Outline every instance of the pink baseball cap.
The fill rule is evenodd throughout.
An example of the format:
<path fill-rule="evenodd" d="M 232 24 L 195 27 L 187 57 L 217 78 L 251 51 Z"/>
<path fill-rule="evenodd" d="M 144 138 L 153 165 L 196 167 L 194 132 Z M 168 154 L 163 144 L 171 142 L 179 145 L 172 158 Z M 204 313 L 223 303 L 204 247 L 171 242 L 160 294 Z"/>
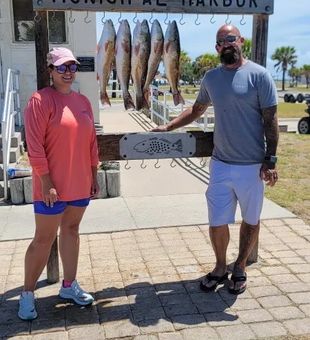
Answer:
<path fill-rule="evenodd" d="M 74 56 L 71 50 L 68 49 L 63 47 L 56 47 L 54 48 L 48 52 L 47 57 L 47 65 L 49 66 L 51 65 L 58 66 L 70 61 L 74 61 L 75 63 L 80 64 Z"/>

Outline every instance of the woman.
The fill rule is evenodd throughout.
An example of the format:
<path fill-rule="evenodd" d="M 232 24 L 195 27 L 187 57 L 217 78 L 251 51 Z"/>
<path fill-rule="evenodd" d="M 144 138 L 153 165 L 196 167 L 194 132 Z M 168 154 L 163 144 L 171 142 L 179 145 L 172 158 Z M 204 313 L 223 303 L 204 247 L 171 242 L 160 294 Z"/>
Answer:
<path fill-rule="evenodd" d="M 24 320 L 32 320 L 38 316 L 35 307 L 34 290 L 38 279 L 47 263 L 51 248 L 60 225 L 59 244 L 59 249 L 64 271 L 64 278 L 59 293 L 60 297 L 70 299 L 80 305 L 92 304 L 94 298 L 77 284 L 76 277 L 79 249 L 79 225 L 91 197 L 95 196 L 98 191 L 97 175 L 98 153 L 94 123 L 91 105 L 87 98 L 71 89 L 79 63 L 68 48 L 54 48 L 47 54 L 48 69 L 54 84 L 36 92 L 31 97 L 25 110 L 25 124 L 28 152 L 30 163 L 33 169 L 33 192 L 36 229 L 34 238 L 28 248 L 25 257 L 25 274 L 24 289 L 20 296 L 18 316 Z"/>

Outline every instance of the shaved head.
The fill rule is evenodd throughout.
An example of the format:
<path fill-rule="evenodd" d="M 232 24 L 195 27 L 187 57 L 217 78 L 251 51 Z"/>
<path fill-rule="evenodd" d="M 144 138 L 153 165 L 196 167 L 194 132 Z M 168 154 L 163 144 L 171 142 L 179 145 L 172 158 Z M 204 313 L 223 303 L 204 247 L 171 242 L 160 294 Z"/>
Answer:
<path fill-rule="evenodd" d="M 239 29 L 233 25 L 229 25 L 225 24 L 218 29 L 216 37 L 223 36 L 223 35 L 225 36 L 229 34 L 238 35 L 236 36 L 241 36 Z"/>

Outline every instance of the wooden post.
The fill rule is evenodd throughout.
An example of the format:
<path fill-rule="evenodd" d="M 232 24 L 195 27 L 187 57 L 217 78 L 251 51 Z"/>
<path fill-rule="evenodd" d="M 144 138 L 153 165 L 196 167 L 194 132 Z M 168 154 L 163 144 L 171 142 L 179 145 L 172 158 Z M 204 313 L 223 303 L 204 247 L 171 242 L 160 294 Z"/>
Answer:
<path fill-rule="evenodd" d="M 252 61 L 253 61 L 265 67 L 266 67 L 267 50 L 268 36 L 268 31 L 269 15 L 263 14 L 258 14 L 253 16 L 252 44 Z M 249 264 L 257 262 L 258 256 L 258 247 L 259 235 L 257 240 L 250 255 L 249 255 L 247 263 Z"/>
<path fill-rule="evenodd" d="M 36 59 L 37 81 L 37 90 L 41 89 L 50 85 L 50 81 L 49 76 L 47 69 L 47 64 L 46 57 L 49 50 L 48 34 L 47 15 L 47 11 L 37 11 L 34 19 L 35 25 L 35 43 Z M 54 283 L 59 281 L 59 267 L 58 250 L 57 235 L 52 246 L 49 258 L 47 265 L 47 279 L 48 283 Z"/>
<path fill-rule="evenodd" d="M 255 62 L 265 67 L 266 67 L 267 48 L 268 38 L 268 29 L 269 15 L 260 14 L 258 15 L 254 15 L 253 18 L 252 42 L 252 55 L 251 59 Z"/>

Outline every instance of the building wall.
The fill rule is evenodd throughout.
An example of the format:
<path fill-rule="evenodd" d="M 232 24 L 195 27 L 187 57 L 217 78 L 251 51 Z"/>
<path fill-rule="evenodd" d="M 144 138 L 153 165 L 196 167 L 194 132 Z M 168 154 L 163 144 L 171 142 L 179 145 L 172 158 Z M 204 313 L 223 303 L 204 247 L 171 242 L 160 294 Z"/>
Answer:
<path fill-rule="evenodd" d="M 8 68 L 16 69 L 20 71 L 20 80 L 21 106 L 23 111 L 29 97 L 36 89 L 36 75 L 35 52 L 35 46 L 34 42 L 14 42 L 13 19 L 11 0 L 0 0 L 0 89 L 1 97 L 3 98 Z M 72 12 L 72 19 L 76 19 L 74 23 L 69 22 L 70 11 L 66 13 L 67 44 L 61 44 L 61 46 L 71 49 L 76 57 L 95 57 L 96 53 L 96 16 L 95 12 L 89 12 L 87 19 L 92 21 L 89 23 L 84 22 L 87 12 Z M 96 124 L 99 123 L 99 107 L 98 84 L 96 75 L 96 71 L 92 72 L 82 72 L 78 73 L 74 85 L 74 89 L 78 90 L 89 98 L 92 104 Z M 56 46 L 50 44 L 50 48 Z"/>

